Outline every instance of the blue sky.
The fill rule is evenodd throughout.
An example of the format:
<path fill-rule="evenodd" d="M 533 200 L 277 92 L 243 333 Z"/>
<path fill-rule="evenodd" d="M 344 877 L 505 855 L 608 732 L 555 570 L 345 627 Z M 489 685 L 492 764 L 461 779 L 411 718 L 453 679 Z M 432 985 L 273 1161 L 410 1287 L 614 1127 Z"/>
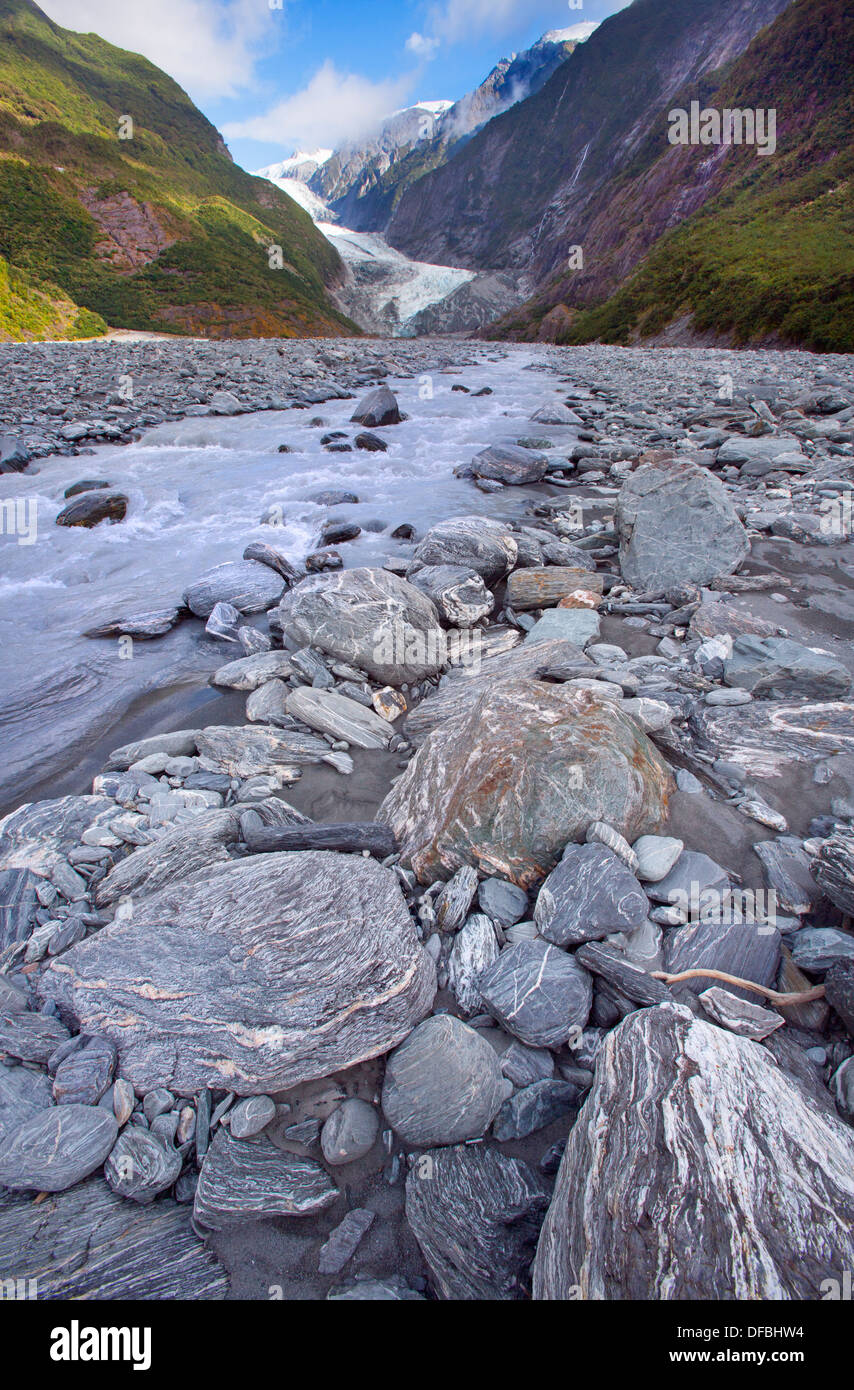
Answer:
<path fill-rule="evenodd" d="M 295 149 L 336 145 L 345 135 L 363 133 L 390 111 L 418 100 L 458 97 L 481 81 L 501 57 L 530 46 L 544 31 L 595 23 L 625 6 L 627 0 L 424 0 L 145 0 L 144 5 L 108 0 L 36 0 L 52 19 L 70 29 L 96 33 L 116 44 L 145 54 L 181 83 L 204 112 L 224 133 L 236 161 L 251 169 L 287 156 Z"/>

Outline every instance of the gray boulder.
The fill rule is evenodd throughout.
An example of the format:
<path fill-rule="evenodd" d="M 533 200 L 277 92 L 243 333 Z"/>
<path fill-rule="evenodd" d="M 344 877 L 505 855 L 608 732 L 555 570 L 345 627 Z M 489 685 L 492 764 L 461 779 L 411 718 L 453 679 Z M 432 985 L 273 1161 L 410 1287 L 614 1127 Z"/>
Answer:
<path fill-rule="evenodd" d="M 402 418 L 396 397 L 388 387 L 382 386 L 369 393 L 359 402 L 350 418 L 352 423 L 362 424 L 369 428 L 373 428 L 400 423 Z"/>
<path fill-rule="evenodd" d="M 269 609 L 280 597 L 284 587 L 283 579 L 267 566 L 251 561 L 228 561 L 209 570 L 187 589 L 184 595 L 184 602 L 197 617 L 208 619 L 218 602 L 230 604 L 241 613 L 252 613 Z"/>
<path fill-rule="evenodd" d="M 0 1144 L 0 1185 L 12 1189 L 57 1192 L 73 1186 L 101 1166 L 112 1149 L 118 1133 L 118 1125 L 112 1113 L 103 1107 L 69 1104 L 38 1110 L 18 1128 L 10 1132 Z"/>
<path fill-rule="evenodd" d="M 724 662 L 724 679 L 727 685 L 747 690 L 756 695 L 777 698 L 801 697 L 822 700 L 834 700 L 844 697 L 851 688 L 851 677 L 843 665 L 828 655 L 816 652 L 790 639 L 746 634 L 734 638 L 732 656 Z"/>
<path fill-rule="evenodd" d="M 0 1066 L 0 1142 L 21 1126 L 28 1120 L 53 1105 L 50 1081 L 45 1075 L 22 1066 Z"/>
<path fill-rule="evenodd" d="M 492 876 L 483 880 L 478 887 L 478 903 L 483 912 L 502 927 L 510 926 L 526 917 L 528 912 L 528 895 L 524 889 L 497 877 Z"/>
<path fill-rule="evenodd" d="M 469 916 L 462 928 L 456 935 L 448 962 L 448 977 L 449 985 L 464 1015 L 468 1016 L 482 1011 L 482 1003 L 478 983 L 481 974 L 498 959 L 498 945 L 492 921 L 485 915 L 476 913 Z"/>
<path fill-rule="evenodd" d="M 665 941 L 665 969 L 670 975 L 697 969 L 713 969 L 747 979 L 767 987 L 775 987 L 780 964 L 781 945 L 779 932 L 763 922 L 748 922 L 735 916 L 728 920 L 704 919 L 668 932 Z M 708 988 L 709 978 L 696 978 L 684 983 L 684 987 L 697 994 Z M 728 985 L 737 996 L 756 1002 L 758 996 Z"/>
<path fill-rule="evenodd" d="M 30 1277 L 37 1279 L 38 1298 L 46 1300 L 188 1300 L 225 1298 L 229 1279 L 213 1254 L 192 1231 L 186 1208 L 166 1198 L 142 1209 L 114 1194 L 99 1176 L 37 1205 L 23 1198 L 0 1212 L 0 1269 L 13 1270 L 26 1282 Z"/>
<path fill-rule="evenodd" d="M 320 1136 L 321 1148 L 326 1162 L 333 1166 L 338 1166 L 355 1161 L 365 1156 L 373 1146 L 379 1130 L 379 1118 L 376 1108 L 356 1096 L 342 1102 L 325 1121 Z"/>
<path fill-rule="evenodd" d="M 545 475 L 548 467 L 548 460 L 546 456 L 528 449 L 512 445 L 493 445 L 479 452 L 472 461 L 472 470 L 477 477 L 490 479 L 506 484 L 521 485 L 540 482 Z"/>
<path fill-rule="evenodd" d="M 292 672 L 289 654 L 283 651 L 272 651 L 247 656 L 228 663 L 218 669 L 210 679 L 210 683 L 215 686 L 250 692 L 275 679 L 286 681 Z"/>
<path fill-rule="evenodd" d="M 414 551 L 412 569 L 428 566 L 461 566 L 476 571 L 490 587 L 503 577 L 516 563 L 518 551 L 516 541 L 508 527 L 502 523 L 478 516 L 452 517 L 431 527 Z"/>
<path fill-rule="evenodd" d="M 479 699 L 499 682 L 515 677 L 535 679 L 547 667 L 575 661 L 584 664 L 587 660 L 580 649 L 565 639 L 555 639 L 535 646 L 519 645 L 511 649 L 483 656 L 474 664 L 452 667 L 442 676 L 438 690 L 421 700 L 407 716 L 406 730 L 409 740 L 419 744 L 431 732 L 447 720 L 471 711 Z M 594 664 L 589 662 L 590 670 L 595 670 Z"/>
<path fill-rule="evenodd" d="M 392 826 L 401 848 L 401 857 L 424 883 L 448 877 L 466 862 L 526 887 L 550 871 L 570 840 L 581 838 L 592 821 L 603 820 L 630 839 L 657 828 L 665 816 L 671 777 L 660 755 L 634 722 L 622 715 L 614 702 L 594 702 L 584 693 L 529 680 L 505 680 L 488 689 L 460 717 L 443 722 L 430 734 L 377 813 L 377 819 Z"/>
<path fill-rule="evenodd" d="M 541 940 L 521 941 L 502 951 L 496 963 L 479 978 L 479 988 L 485 1007 L 508 1032 L 530 1047 L 551 1049 L 562 1045 L 587 1023 L 592 1001 L 592 977 L 569 954 Z"/>
<path fill-rule="evenodd" d="M 42 881 L 28 869 L 0 869 L 0 952 L 4 952 L 7 947 L 27 940 L 34 924 L 36 912 L 40 905 L 36 891 Z"/>
<path fill-rule="evenodd" d="M 211 866 L 134 903 L 133 911 L 51 962 L 40 981 L 41 996 L 55 1000 L 87 1030 L 112 1039 L 119 1051 L 121 1073 L 141 1094 L 161 1085 L 186 1096 L 206 1087 L 221 1087 L 242 1095 L 273 1093 L 385 1052 L 406 1036 L 431 1007 L 435 991 L 435 967 L 420 945 L 395 874 L 369 858 L 321 851 L 263 854 Z"/>
<path fill-rule="evenodd" d="M 126 514 L 129 499 L 120 493 L 105 491 L 83 494 L 73 499 L 56 517 L 56 525 L 63 527 L 76 527 L 91 528 L 106 520 L 113 524 L 122 520 Z"/>
<path fill-rule="evenodd" d="M 482 1147 L 460 1146 L 423 1153 L 408 1174 L 406 1186 L 406 1217 L 431 1271 L 432 1279 L 441 1298 L 452 1300 L 508 1300 L 524 1297 L 528 1286 L 528 1272 L 542 1217 L 548 1205 L 548 1186 L 526 1163 Z"/>
<path fill-rule="evenodd" d="M 854 1194 L 850 1180 L 854 1158 L 854 1135 L 834 1111 L 819 1080 L 799 1079 L 779 1065 L 769 1049 L 695 1017 L 686 1007 L 668 1004 L 630 1014 L 603 1042 L 592 1091 L 570 1134 L 533 1266 L 535 1299 L 660 1300 L 815 1300 L 824 1279 L 852 1266 L 854 1256 Z"/>
<path fill-rule="evenodd" d="M 494 607 L 494 597 L 486 587 L 482 578 L 475 570 L 464 566 L 446 565 L 430 565 L 414 572 L 409 576 L 409 582 L 428 595 L 437 608 L 440 618 L 450 627 L 470 627 L 491 613 Z"/>
<path fill-rule="evenodd" d="M 410 583 L 384 570 L 363 568 L 312 576 L 287 591 L 279 607 L 279 618 L 288 640 L 300 645 L 309 644 L 364 671 L 383 684 L 397 685 L 415 682 L 436 674 L 446 662 L 446 639 L 433 602 Z"/>
<path fill-rule="evenodd" d="M 326 1209 L 338 1199 L 339 1192 L 323 1168 L 315 1162 L 282 1151 L 263 1135 L 244 1140 L 233 1139 L 225 1128 L 219 1128 L 203 1161 L 194 1202 L 194 1219 L 200 1226 L 216 1231 L 235 1225 L 276 1216 L 311 1216 Z"/>
<path fill-rule="evenodd" d="M 498 1060 L 490 1044 L 476 1031 L 451 1015 L 437 1015 L 422 1022 L 388 1058 L 382 1095 L 382 1110 L 392 1127 L 405 1143 L 420 1147 L 455 1144 L 484 1134 L 505 1098 L 509 1085 L 502 1076 Z"/>
<path fill-rule="evenodd" d="M 520 1139 L 568 1115 L 577 1105 L 580 1091 L 574 1084 L 561 1080 L 548 1078 L 537 1081 L 518 1091 L 503 1104 L 493 1124 L 493 1135 L 500 1142 Z"/>
<path fill-rule="evenodd" d="M 149 1132 L 137 1126 L 128 1126 L 120 1135 L 105 1164 L 104 1175 L 109 1187 L 121 1196 L 145 1205 L 173 1185 L 181 1173 L 182 1161 L 180 1154 L 172 1148 L 168 1148 Z"/>
<path fill-rule="evenodd" d="M 660 589 L 687 583 L 704 584 L 717 576 L 734 573 L 749 552 L 749 542 L 744 528 L 722 483 L 706 469 L 674 457 L 641 465 L 623 485 L 617 499 L 616 522 L 620 543 L 620 560 L 623 577 L 634 589 Z"/>
<path fill-rule="evenodd" d="M 364 749 L 386 748 L 395 732 L 393 726 L 371 709 L 334 691 L 301 686 L 286 696 L 287 712 L 313 728 Z"/>
<path fill-rule="evenodd" d="M 648 899 L 637 879 L 614 852 L 601 844 L 591 843 L 582 845 L 568 844 L 560 861 L 541 887 L 533 913 L 540 933 L 547 940 L 564 947 L 601 939 L 612 932 L 631 931 L 643 925 L 647 918 L 649 907 Z"/>

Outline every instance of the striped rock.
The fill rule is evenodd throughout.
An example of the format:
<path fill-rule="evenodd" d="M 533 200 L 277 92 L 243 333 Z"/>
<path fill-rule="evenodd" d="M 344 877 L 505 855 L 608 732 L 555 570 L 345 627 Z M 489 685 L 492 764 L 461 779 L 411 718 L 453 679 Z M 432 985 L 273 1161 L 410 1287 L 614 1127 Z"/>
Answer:
<path fill-rule="evenodd" d="M 534 1262 L 534 1298 L 552 1300 L 820 1299 L 822 1281 L 854 1266 L 854 1132 L 836 1113 L 829 1095 L 803 1064 L 796 1073 L 784 1067 L 771 1047 L 750 1041 L 700 1019 L 680 1005 L 666 1004 L 630 1014 L 602 1043 L 593 1089 L 570 1134 Z"/>

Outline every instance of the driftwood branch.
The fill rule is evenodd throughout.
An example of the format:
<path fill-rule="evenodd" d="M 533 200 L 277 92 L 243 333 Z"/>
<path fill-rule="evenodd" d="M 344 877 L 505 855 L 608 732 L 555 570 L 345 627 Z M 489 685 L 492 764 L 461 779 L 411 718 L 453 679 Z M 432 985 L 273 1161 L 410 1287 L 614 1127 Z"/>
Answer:
<path fill-rule="evenodd" d="M 784 1007 L 816 1001 L 825 998 L 825 985 L 819 985 L 800 992 L 780 992 L 758 984 L 754 982 L 713 969 L 694 969 L 676 974 L 669 974 L 662 971 L 652 973 L 652 977 L 671 985 L 696 978 L 708 978 L 718 980 L 762 995 L 774 1004 Z"/>
<path fill-rule="evenodd" d="M 395 852 L 398 846 L 390 826 L 373 822 L 355 823 L 313 824 L 281 827 L 277 826 L 251 828 L 246 831 L 246 843 L 251 853 L 315 850 L 330 850 L 340 852 L 357 853 L 367 850 L 374 856 L 383 859 Z"/>

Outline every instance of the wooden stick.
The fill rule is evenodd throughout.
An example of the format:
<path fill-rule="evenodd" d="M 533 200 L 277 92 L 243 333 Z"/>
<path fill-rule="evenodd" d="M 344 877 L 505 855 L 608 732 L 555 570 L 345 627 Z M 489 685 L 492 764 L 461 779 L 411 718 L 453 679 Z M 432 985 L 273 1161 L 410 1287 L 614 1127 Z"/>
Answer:
<path fill-rule="evenodd" d="M 774 1004 L 784 1007 L 816 1001 L 825 998 L 825 985 L 819 985 L 803 991 L 789 993 L 779 992 L 745 979 L 712 969 L 694 969 L 676 974 L 669 974 L 665 972 L 652 972 L 652 977 L 671 985 L 695 978 L 709 978 L 718 980 L 762 995 Z"/>

